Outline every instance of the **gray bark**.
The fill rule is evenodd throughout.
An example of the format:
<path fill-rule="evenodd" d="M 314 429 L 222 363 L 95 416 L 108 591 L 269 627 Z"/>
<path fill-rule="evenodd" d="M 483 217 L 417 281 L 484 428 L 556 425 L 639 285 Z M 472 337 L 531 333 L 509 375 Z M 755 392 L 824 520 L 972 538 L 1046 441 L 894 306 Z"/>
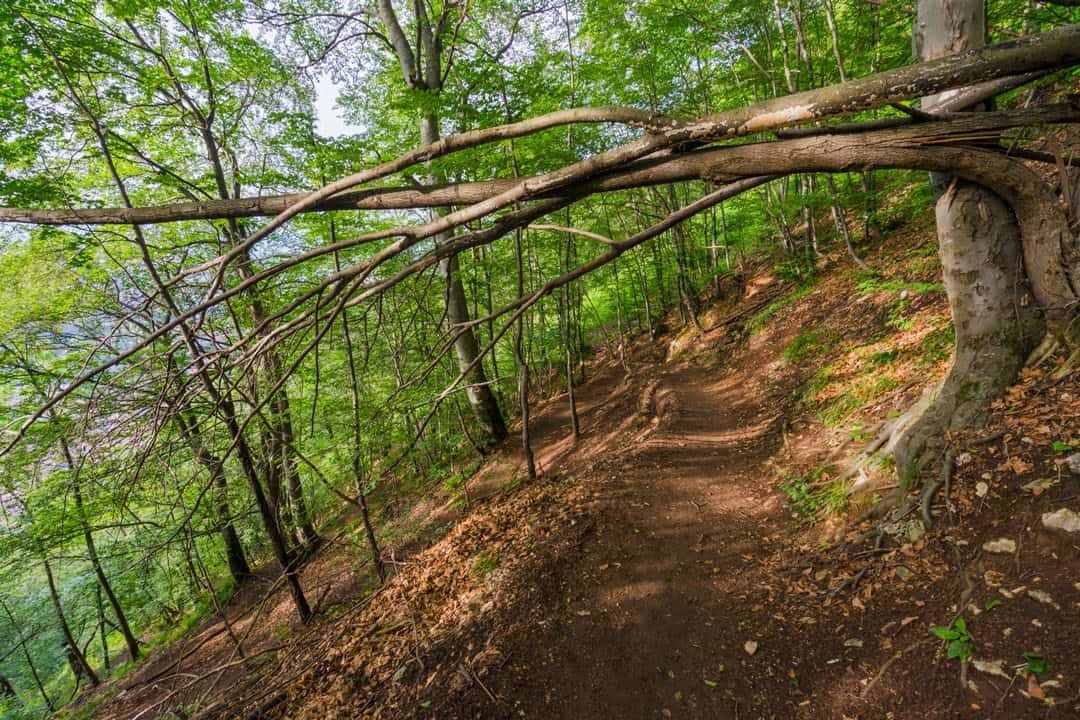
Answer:
<path fill-rule="evenodd" d="M 459 370 L 466 371 L 481 353 L 473 328 L 467 324 L 471 321 L 468 302 L 461 279 L 458 256 L 454 254 L 440 261 L 439 269 L 445 280 L 445 301 L 447 321 L 457 334 L 454 344 Z M 507 437 L 507 430 L 497 401 L 488 384 L 482 362 L 477 362 L 465 380 L 468 402 L 477 420 L 490 440 L 496 442 Z M 440 137 L 437 118 L 430 114 L 420 119 L 421 143 L 426 145 L 436 142 Z M 450 233 L 441 233 L 434 238 L 437 245 L 445 243 L 451 237 Z"/>
<path fill-rule="evenodd" d="M 940 458 L 946 443 L 946 433 L 969 427 L 981 421 L 989 401 L 1001 395 L 1042 335 L 1043 323 L 1035 304 L 1018 301 L 1028 295 L 1022 267 L 1018 226 L 1011 210 L 992 190 L 959 180 L 954 187 L 944 194 L 936 206 L 940 258 L 956 336 L 953 360 L 946 378 L 914 422 L 904 423 L 893 449 L 898 470 L 910 479 L 915 472 Z"/>
<path fill-rule="evenodd" d="M 910 421 L 902 423 L 892 445 L 898 471 L 906 481 L 914 481 L 921 470 L 942 458 L 949 432 L 969 427 L 981 421 L 989 402 L 1002 394 L 1039 340 L 1044 326 L 1035 304 L 1017 302 L 1027 291 L 1022 259 L 1020 230 L 1010 206 L 987 188 L 937 173 L 931 180 L 940 195 L 936 207 L 940 259 L 956 337 L 953 362 L 949 372 L 929 402 L 921 404 Z M 985 0 L 919 0 L 913 39 L 916 53 L 925 60 L 982 46 L 986 40 Z M 932 112 L 950 100 L 950 91 L 924 99 L 923 110 Z"/>
<path fill-rule="evenodd" d="M 948 88 L 968 87 L 1004 78 L 1056 69 L 1080 62 L 1080 23 L 980 51 L 885 72 L 835 85 L 778 98 L 688 122 L 662 118 L 622 108 L 575 109 L 528 121 L 513 131 L 507 126 L 445 137 L 436 148 L 419 148 L 393 164 L 405 168 L 422 159 L 437 156 L 477 143 L 477 136 L 492 140 L 521 136 L 563 122 L 615 122 L 644 127 L 653 133 L 663 133 L 672 145 L 686 140 L 715 139 L 781 129 L 927 95 Z M 144 208 L 99 208 L 40 210 L 0 207 L 0 221 L 45 224 L 149 224 L 184 220 L 302 213 L 319 210 L 423 207 L 475 203 L 476 199 L 452 198 L 452 188 L 435 200 L 424 199 L 434 191 L 393 191 L 388 194 L 378 190 L 345 192 L 361 182 L 346 178 L 321 192 L 179 204 Z M 530 182 L 531 198 L 554 192 L 548 183 Z M 554 187 L 567 176 L 565 172 L 549 184 Z M 255 235 L 260 239 L 271 231 L 265 227 Z M 278 228 L 288 217 L 280 217 L 271 225 Z"/>

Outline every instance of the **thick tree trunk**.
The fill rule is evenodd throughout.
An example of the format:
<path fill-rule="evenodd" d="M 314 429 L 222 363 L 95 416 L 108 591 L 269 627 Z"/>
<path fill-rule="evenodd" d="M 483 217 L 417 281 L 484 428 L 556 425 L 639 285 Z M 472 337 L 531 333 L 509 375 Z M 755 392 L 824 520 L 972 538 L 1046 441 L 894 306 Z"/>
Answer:
<path fill-rule="evenodd" d="M 900 424 L 892 444 L 898 472 L 907 483 L 915 482 L 920 471 L 940 459 L 948 442 L 947 433 L 977 424 L 991 399 L 999 397 L 1037 343 L 1044 327 L 1034 303 L 1022 304 L 1017 300 L 1027 294 L 1020 242 L 1020 231 L 1011 209 L 989 189 L 936 174 L 931 179 L 940 195 L 936 207 L 940 259 L 956 337 L 953 363 L 945 379 L 930 400 L 919 404 L 908 421 Z M 920 59 L 927 60 L 984 45 L 986 32 L 984 0 L 918 0 L 913 42 Z M 949 99 L 949 92 L 926 98 L 922 109 L 931 112 Z"/>
<path fill-rule="evenodd" d="M 1018 299 L 1027 295 L 1017 224 L 1011 210 L 999 197 L 986 188 L 957 180 L 955 185 L 939 199 L 936 210 L 940 256 L 956 337 L 953 363 L 945 379 L 930 400 L 906 422 L 900 424 L 892 447 L 900 476 L 910 480 L 924 467 L 940 458 L 947 442 L 946 433 L 974 425 L 980 420 L 989 401 L 1001 395 L 1041 336 L 1043 324 L 1035 303 L 1022 304 Z"/>

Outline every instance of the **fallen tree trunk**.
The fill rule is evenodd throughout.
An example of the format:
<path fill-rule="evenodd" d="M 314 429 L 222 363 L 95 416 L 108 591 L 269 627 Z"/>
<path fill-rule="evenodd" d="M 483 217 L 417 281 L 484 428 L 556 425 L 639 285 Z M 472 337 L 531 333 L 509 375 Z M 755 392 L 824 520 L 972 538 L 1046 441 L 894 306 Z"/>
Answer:
<path fill-rule="evenodd" d="M 179 323 L 186 322 L 252 285 L 265 282 L 287 269 L 346 248 L 383 239 L 400 238 L 359 263 L 331 274 L 309 291 L 295 298 L 282 312 L 292 313 L 315 300 L 314 306 L 276 329 L 274 338 L 262 338 L 249 352 L 260 353 L 293 333 L 327 317 L 321 309 L 337 302 L 356 304 L 381 293 L 450 254 L 491 242 L 581 197 L 613 187 L 696 179 L 725 184 L 748 178 L 804 172 L 844 172 L 873 168 L 902 168 L 945 172 L 994 189 L 1015 213 L 1022 234 L 1025 267 L 1032 280 L 1034 295 L 1055 328 L 1074 333 L 1078 330 L 1068 323 L 1076 315 L 1080 266 L 1076 240 L 1069 231 L 1064 212 L 1050 188 L 1035 173 L 993 148 L 962 143 L 994 141 L 1005 128 L 1037 124 L 1080 122 L 1080 106 L 1061 105 L 1031 110 L 975 114 L 944 122 L 931 122 L 862 134 L 814 136 L 774 142 L 712 148 L 680 153 L 656 154 L 604 175 L 546 192 L 555 196 L 499 216 L 493 226 L 459 235 L 448 243 L 429 249 L 388 278 L 373 280 L 375 269 L 429 237 L 430 223 L 422 228 L 395 228 L 312 249 L 263 269 L 242 282 L 188 308 L 164 325 L 74 380 L 41 409 L 42 413 L 89 379 L 140 352 Z M 507 181 L 469 184 L 468 188 L 481 199 L 478 206 L 506 196 Z M 458 227 L 469 220 L 459 211 L 443 217 L 448 227 Z M 251 335 L 238 342 L 230 351 L 255 342 Z M 36 414 L 23 425 L 22 432 L 41 415 Z"/>
<path fill-rule="evenodd" d="M 620 169 L 648 154 L 686 142 L 705 142 L 790 127 L 868 109 L 877 108 L 950 89 L 995 82 L 1010 86 L 1015 76 L 1037 77 L 1042 73 L 1080 63 L 1080 23 L 1031 36 L 818 89 L 790 95 L 690 121 L 664 117 L 628 108 L 583 108 L 561 111 L 518 123 L 451 135 L 416 149 L 389 163 L 340 179 L 315 192 L 132 208 L 35 209 L 0 208 L 0 222 L 47 224 L 149 224 L 189 220 L 275 215 L 275 219 L 253 236 L 254 243 L 298 213 L 313 211 L 356 209 L 391 209 L 475 204 L 478 186 L 496 187 L 488 184 L 466 184 L 439 188 L 350 191 L 355 186 L 383 178 L 432 159 L 471 147 L 531 134 L 562 125 L 581 123 L 615 123 L 644 128 L 651 134 L 644 139 L 547 175 L 505 182 L 496 196 L 520 187 L 520 200 L 554 195 L 559 186 L 584 182 L 598 173 Z"/>

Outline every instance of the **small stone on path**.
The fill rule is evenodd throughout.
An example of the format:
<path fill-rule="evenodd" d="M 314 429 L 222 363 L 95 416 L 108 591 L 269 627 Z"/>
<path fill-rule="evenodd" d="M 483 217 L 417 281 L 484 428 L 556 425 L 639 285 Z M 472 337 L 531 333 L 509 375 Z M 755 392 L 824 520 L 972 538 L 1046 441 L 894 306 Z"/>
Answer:
<path fill-rule="evenodd" d="M 1067 508 L 1061 508 L 1056 511 L 1042 514 L 1042 525 L 1047 529 L 1072 534 L 1080 533 L 1080 513 Z"/>
<path fill-rule="evenodd" d="M 1009 538 L 999 538 L 985 542 L 982 546 L 983 551 L 992 554 L 1015 554 L 1016 550 L 1016 542 Z"/>

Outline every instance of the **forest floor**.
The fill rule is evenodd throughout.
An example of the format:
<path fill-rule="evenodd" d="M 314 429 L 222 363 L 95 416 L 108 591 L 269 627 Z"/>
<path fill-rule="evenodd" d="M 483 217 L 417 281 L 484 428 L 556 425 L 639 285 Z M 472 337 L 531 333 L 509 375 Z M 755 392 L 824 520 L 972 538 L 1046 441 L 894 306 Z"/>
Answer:
<path fill-rule="evenodd" d="M 923 535 L 912 516 L 894 521 L 878 546 L 875 524 L 857 520 L 871 497 L 887 490 L 895 471 L 882 465 L 860 481 L 873 491 L 849 499 L 837 470 L 874 435 L 877 423 L 905 409 L 946 370 L 951 339 L 934 253 L 912 233 L 896 234 L 867 258 L 881 276 L 853 272 L 846 258 L 834 257 L 815 284 L 803 288 L 763 270 L 725 288 L 726 297 L 701 316 L 704 329 L 639 336 L 621 357 L 611 348 L 592 359 L 577 394 L 582 437 L 571 439 L 565 394 L 537 406 L 531 432 L 542 477 L 523 482 L 521 451 L 511 442 L 470 480 L 468 507 L 456 496 L 421 504 L 382 521 L 427 530 L 395 551 L 392 580 L 370 595 L 350 525 L 305 569 L 304 580 L 324 612 L 306 628 L 296 627 L 284 593 L 250 590 L 229 605 L 233 634 L 248 633 L 243 660 L 217 620 L 148 661 L 98 699 L 97 718 L 199 717 L 354 718 L 1080 718 L 1080 535 L 1063 538 L 1041 530 L 1042 513 L 1080 506 L 1080 480 L 1063 465 L 1068 446 L 1080 443 L 1080 377 L 1051 378 L 1052 367 L 1027 371 L 992 412 L 989 426 L 951 441 L 960 451 L 949 495 L 939 494 L 935 527 Z M 950 625 L 962 615 L 974 663 L 952 659 L 929 628 Z M 1011 540 L 1006 554 L 983 550 L 984 542 Z"/>

